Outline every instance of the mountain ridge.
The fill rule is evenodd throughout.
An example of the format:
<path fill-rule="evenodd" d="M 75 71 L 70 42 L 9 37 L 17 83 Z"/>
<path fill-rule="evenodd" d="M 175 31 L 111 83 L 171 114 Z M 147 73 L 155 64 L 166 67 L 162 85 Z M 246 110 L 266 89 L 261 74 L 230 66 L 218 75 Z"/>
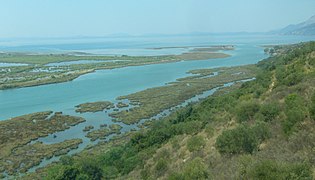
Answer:
<path fill-rule="evenodd" d="M 273 31 L 272 33 L 274 33 L 284 35 L 315 35 L 315 15 L 314 15 L 307 20 L 298 24 L 292 24 L 285 27 L 277 31 Z"/>

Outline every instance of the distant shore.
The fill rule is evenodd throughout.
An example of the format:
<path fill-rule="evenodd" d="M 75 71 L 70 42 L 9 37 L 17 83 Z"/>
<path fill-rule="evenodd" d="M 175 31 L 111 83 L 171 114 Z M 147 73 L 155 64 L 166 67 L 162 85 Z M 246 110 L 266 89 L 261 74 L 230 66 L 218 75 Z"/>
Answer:
<path fill-rule="evenodd" d="M 62 54 L 31 55 L 20 53 L 0 53 L 0 62 L 7 63 L 25 63 L 30 65 L 24 66 L 12 66 L 0 67 L 0 90 L 36 86 L 71 81 L 82 75 L 93 72 L 97 70 L 120 68 L 130 66 L 139 66 L 153 64 L 168 63 L 182 61 L 216 59 L 229 57 L 230 55 L 216 51 L 223 50 L 232 50 L 231 46 L 209 46 L 202 48 L 195 48 L 188 52 L 177 55 L 146 56 L 129 56 L 125 55 L 119 56 L 91 56 L 89 55 L 85 56 Z M 75 64 L 64 66 L 47 66 L 47 64 L 52 63 L 75 61 L 79 61 L 80 60 L 90 61 L 94 63 Z M 95 61 L 99 61 L 99 63 L 95 63 Z"/>

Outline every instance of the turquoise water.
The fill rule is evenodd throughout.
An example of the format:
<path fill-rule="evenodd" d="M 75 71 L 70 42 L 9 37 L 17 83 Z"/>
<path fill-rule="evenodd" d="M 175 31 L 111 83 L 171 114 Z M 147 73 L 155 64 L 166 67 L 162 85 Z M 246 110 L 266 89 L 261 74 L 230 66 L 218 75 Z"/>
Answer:
<path fill-rule="evenodd" d="M 118 96 L 125 95 L 152 87 L 160 86 L 166 83 L 174 81 L 179 78 L 187 76 L 186 72 L 193 69 L 208 68 L 227 66 L 232 66 L 255 63 L 266 57 L 261 47 L 250 45 L 238 45 L 235 51 L 229 51 L 232 55 L 231 57 L 222 59 L 214 59 L 198 61 L 185 61 L 173 63 L 160 64 L 121 68 L 117 69 L 95 71 L 97 72 L 84 75 L 70 82 L 32 87 L 8 90 L 0 91 L 0 119 L 2 120 L 17 116 L 34 112 L 44 111 L 48 110 L 59 111 L 72 110 L 76 104 L 104 100 L 114 101 Z"/>
<path fill-rule="evenodd" d="M 0 68 L 3 67 L 17 66 L 26 66 L 29 64 L 17 63 L 1 63 L 0 61 Z"/>

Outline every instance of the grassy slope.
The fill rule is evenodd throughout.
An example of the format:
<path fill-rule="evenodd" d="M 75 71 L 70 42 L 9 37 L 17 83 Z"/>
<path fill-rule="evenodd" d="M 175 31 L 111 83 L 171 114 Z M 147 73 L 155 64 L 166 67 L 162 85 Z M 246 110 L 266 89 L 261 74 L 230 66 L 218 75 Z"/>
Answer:
<path fill-rule="evenodd" d="M 153 156 L 145 160 L 141 167 L 137 168 L 127 175 L 130 179 L 145 178 L 180 179 L 208 178 L 223 179 L 311 179 L 312 173 L 314 177 L 315 155 L 314 151 L 315 143 L 315 125 L 313 113 L 315 104 L 314 100 L 315 96 L 315 42 L 286 48 L 282 55 L 276 56 L 257 64 L 264 72 L 258 75 L 256 81 L 246 83 L 239 89 L 223 95 L 209 98 L 205 101 L 194 106 L 192 111 L 183 121 L 195 121 L 202 122 L 206 125 L 192 134 L 186 133 L 173 136 L 155 151 Z M 250 144 L 250 138 L 246 139 L 245 147 L 233 148 L 242 140 L 241 136 L 254 136 L 256 135 L 239 132 L 234 134 L 237 138 L 221 135 L 243 126 L 249 129 L 258 126 L 266 128 L 266 137 L 259 141 L 251 150 L 245 150 Z M 249 110 L 253 106 L 246 103 L 255 102 L 258 108 L 250 115 Z M 271 112 L 278 107 L 278 113 Z M 244 118 L 244 114 L 249 115 Z"/>
<path fill-rule="evenodd" d="M 315 42 L 285 47 L 278 47 L 280 54 L 263 61 L 257 65 L 262 71 L 257 76 L 255 81 L 244 83 L 240 88 L 232 87 L 222 91 L 200 103 L 186 107 L 172 114 L 168 117 L 151 125 L 149 129 L 145 129 L 132 135 L 130 141 L 91 155 L 84 153 L 82 155 L 64 160 L 60 163 L 42 171 L 42 175 L 48 179 L 69 178 L 85 178 L 94 179 L 107 178 L 130 179 L 235 179 L 310 179 L 314 178 L 315 156 L 315 124 L 314 120 L 315 114 Z"/>

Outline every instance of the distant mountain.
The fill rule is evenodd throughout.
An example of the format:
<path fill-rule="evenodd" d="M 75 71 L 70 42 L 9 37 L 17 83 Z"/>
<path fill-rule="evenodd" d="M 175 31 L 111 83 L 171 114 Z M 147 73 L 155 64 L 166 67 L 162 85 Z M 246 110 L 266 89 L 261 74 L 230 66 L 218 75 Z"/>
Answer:
<path fill-rule="evenodd" d="M 306 21 L 298 24 L 292 25 L 290 25 L 278 31 L 274 31 L 273 33 L 288 35 L 315 35 L 315 15 L 314 15 Z"/>

